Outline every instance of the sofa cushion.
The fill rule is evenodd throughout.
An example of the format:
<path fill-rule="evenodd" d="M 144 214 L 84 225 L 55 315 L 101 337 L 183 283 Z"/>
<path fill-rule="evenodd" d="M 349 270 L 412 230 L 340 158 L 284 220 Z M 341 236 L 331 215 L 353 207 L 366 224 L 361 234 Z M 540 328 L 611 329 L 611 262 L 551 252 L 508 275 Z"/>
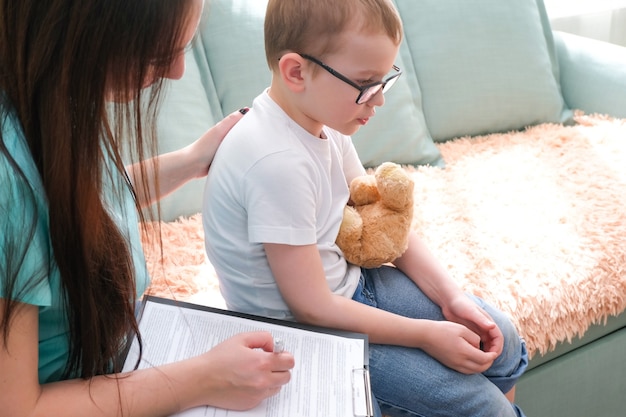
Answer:
<path fill-rule="evenodd" d="M 477 1 L 455 0 L 395 0 L 405 24 L 405 31 L 421 90 L 425 118 L 432 137 L 438 141 L 466 135 L 475 135 L 519 129 L 531 124 L 567 121 L 572 113 L 566 109 L 559 85 L 559 71 L 551 30 L 542 0 L 483 0 Z"/>
<path fill-rule="evenodd" d="M 626 48 L 620 45 L 601 41 L 564 32 L 554 32 L 555 45 L 559 63 L 561 88 L 564 99 L 570 108 L 582 110 L 586 113 L 610 114 L 615 117 L 626 118 Z"/>
<path fill-rule="evenodd" d="M 263 24 L 267 0 L 211 0 L 207 17 L 202 25 L 200 34 L 221 108 L 225 114 L 243 106 L 250 106 L 254 98 L 269 86 L 271 78 L 264 51 Z M 377 110 L 377 115 L 363 128 L 353 136 L 354 144 L 364 165 L 370 168 L 386 161 L 408 164 L 421 164 L 442 165 L 440 155 L 427 130 L 421 107 L 421 95 L 413 72 L 403 61 L 410 56 L 407 45 L 403 44 L 396 64 L 406 72 L 387 95 L 386 104 Z"/>
<path fill-rule="evenodd" d="M 538 364 L 623 327 L 626 322 L 626 246 L 623 238 L 626 234 L 626 166 L 623 162 L 626 157 L 626 121 L 599 116 L 578 115 L 574 126 L 543 124 L 522 131 L 456 139 L 439 145 L 447 163 L 445 170 L 432 167 L 404 168 L 415 182 L 414 197 L 416 203 L 411 228 L 417 233 L 461 288 L 484 299 L 511 317 L 526 342 L 529 353 L 533 359 L 539 354 Z M 215 293 L 218 289 L 216 273 L 204 255 L 202 220 L 199 214 L 172 224 L 162 224 L 163 253 L 155 242 L 144 246 L 155 294 L 169 297 L 173 295 L 186 296 L 199 292 Z M 586 333 L 593 323 L 601 326 Z M 559 353 L 551 353 L 556 347 Z"/>

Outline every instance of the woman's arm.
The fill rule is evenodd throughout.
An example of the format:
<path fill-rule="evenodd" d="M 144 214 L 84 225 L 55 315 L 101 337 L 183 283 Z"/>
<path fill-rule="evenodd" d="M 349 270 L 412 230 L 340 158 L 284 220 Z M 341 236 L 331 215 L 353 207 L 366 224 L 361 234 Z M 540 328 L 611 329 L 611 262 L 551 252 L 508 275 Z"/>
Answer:
<path fill-rule="evenodd" d="M 128 174 L 143 208 L 155 202 L 156 192 L 155 188 L 157 176 L 155 170 L 158 166 L 159 191 L 158 195 L 162 198 L 174 191 L 192 179 L 199 178 L 206 176 L 214 156 L 221 142 L 233 126 L 242 118 L 245 111 L 235 111 L 204 133 L 199 139 L 185 147 L 127 167 Z M 137 180 L 141 177 L 141 167 L 144 168 L 146 176 L 145 181 L 149 186 L 149 196 L 143 191 L 142 182 Z"/>
<path fill-rule="evenodd" d="M 0 341 L 0 417 L 44 416 L 85 417 L 111 416 L 144 417 L 171 415 L 193 406 L 208 405 L 237 410 L 252 408 L 266 398 L 277 393 L 290 378 L 289 370 L 295 365 L 290 353 L 272 354 L 273 341 L 270 333 L 262 332 L 240 334 L 226 341 L 204 354 L 191 359 L 163 366 L 130 372 L 123 375 L 101 376 L 86 380 L 74 380 L 40 385 L 38 379 L 38 307 L 22 304 L 11 322 L 8 338 Z M 4 300 L 0 298 L 0 312 L 3 311 Z"/>
<path fill-rule="evenodd" d="M 408 318 L 362 304 L 348 298 L 334 294 L 329 290 L 325 277 L 321 259 L 316 245 L 296 246 L 266 243 L 264 246 L 269 263 L 283 297 L 298 321 L 323 326 L 368 334 L 370 342 L 421 348 L 446 365 L 461 372 L 468 373 L 482 372 L 488 368 L 496 357 L 496 353 L 484 352 L 479 349 L 480 337 L 466 326 L 448 321 L 437 321 Z"/>

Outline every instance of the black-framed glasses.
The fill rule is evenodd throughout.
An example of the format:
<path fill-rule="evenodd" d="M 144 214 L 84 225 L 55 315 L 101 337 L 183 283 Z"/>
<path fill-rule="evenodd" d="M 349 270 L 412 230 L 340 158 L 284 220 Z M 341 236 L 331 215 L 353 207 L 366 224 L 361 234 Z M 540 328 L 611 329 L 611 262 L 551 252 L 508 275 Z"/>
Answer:
<path fill-rule="evenodd" d="M 386 79 L 387 80 L 380 81 L 365 85 L 360 85 L 351 80 L 316 58 L 306 54 L 298 54 L 302 57 L 320 66 L 334 76 L 339 79 L 355 88 L 360 92 L 356 100 L 356 104 L 363 104 L 367 102 L 380 91 L 384 94 L 392 87 L 402 73 L 399 67 L 393 64 L 393 69 L 397 72 Z"/>

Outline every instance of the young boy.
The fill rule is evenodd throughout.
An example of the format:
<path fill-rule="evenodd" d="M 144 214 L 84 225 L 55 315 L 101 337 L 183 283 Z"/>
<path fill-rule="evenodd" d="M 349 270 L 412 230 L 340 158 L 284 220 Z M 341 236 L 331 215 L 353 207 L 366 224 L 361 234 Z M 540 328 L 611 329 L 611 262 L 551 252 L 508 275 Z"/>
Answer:
<path fill-rule="evenodd" d="M 270 88 L 256 98 L 248 115 L 234 127 L 219 149 L 207 179 L 204 218 L 207 253 L 219 276 L 222 293 L 229 309 L 365 333 L 370 337 L 370 368 L 373 390 L 383 412 L 391 416 L 520 416 L 524 414 L 510 402 L 515 384 L 527 365 L 525 346 L 507 317 L 478 299 L 463 293 L 415 234 L 411 236 L 408 250 L 390 266 L 367 270 L 348 264 L 335 243 L 344 207 L 349 199 L 348 185 L 354 177 L 365 174 L 349 136 L 365 125 L 385 99 L 383 95 L 402 73 L 394 64 L 402 36 L 402 25 L 391 0 L 269 0 L 265 25 L 266 56 L 273 75 Z"/>

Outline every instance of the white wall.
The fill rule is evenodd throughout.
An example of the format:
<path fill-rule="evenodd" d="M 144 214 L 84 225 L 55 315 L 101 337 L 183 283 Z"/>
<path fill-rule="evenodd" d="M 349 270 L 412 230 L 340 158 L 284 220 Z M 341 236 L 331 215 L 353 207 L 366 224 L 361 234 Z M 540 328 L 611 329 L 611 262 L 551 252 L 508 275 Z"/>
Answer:
<path fill-rule="evenodd" d="M 626 46 L 626 0 L 544 0 L 553 29 Z"/>

